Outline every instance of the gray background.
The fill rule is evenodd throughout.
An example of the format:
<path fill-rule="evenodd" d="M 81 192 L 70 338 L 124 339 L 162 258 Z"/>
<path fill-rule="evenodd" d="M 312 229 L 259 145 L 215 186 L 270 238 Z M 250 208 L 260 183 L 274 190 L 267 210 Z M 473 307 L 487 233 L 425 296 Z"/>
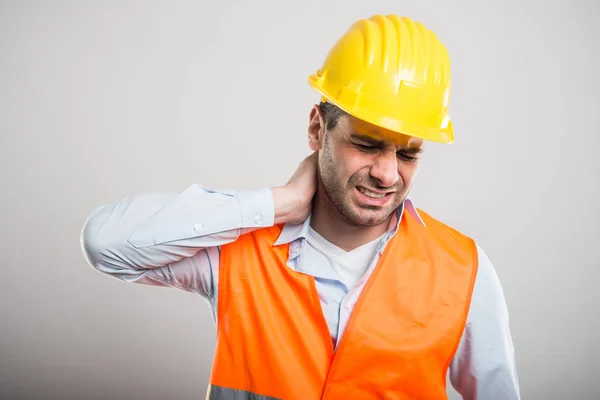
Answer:
<path fill-rule="evenodd" d="M 7 399 L 198 399 L 204 396 L 214 349 L 214 325 L 204 299 L 181 291 L 122 283 L 98 273 L 85 263 L 78 236 L 87 215 L 98 206 L 138 192 L 183 190 L 194 182 L 218 189 L 250 189 L 284 184 L 308 150 L 306 130 L 310 106 L 320 98 L 305 81 L 320 66 L 330 46 L 354 20 L 380 13 L 408 15 L 435 31 L 450 51 L 453 73 L 451 108 L 457 140 L 452 146 L 429 144 L 413 194 L 420 207 L 479 241 L 492 260 L 505 289 L 524 399 L 600 399 L 598 383 L 600 364 L 598 279 L 600 275 L 598 190 L 600 130 L 598 1 L 332 1 L 150 1 L 0 1 L 0 213 L 2 266 L 0 284 L 0 398 Z"/>

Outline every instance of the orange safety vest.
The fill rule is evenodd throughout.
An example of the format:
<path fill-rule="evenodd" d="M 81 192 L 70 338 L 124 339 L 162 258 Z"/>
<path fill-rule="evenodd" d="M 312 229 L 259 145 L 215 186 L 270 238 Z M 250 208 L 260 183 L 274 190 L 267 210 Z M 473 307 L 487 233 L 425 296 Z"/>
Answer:
<path fill-rule="evenodd" d="M 477 270 L 477 252 L 473 240 L 421 212 L 426 228 L 404 211 L 398 232 L 388 244 L 358 300 L 336 352 L 324 317 L 313 277 L 295 271 L 287 266 L 289 244 L 273 246 L 282 230 L 280 225 L 257 230 L 239 237 L 237 241 L 222 246 L 220 258 L 216 352 L 206 399 L 231 400 L 402 399 L 446 399 L 446 372 L 458 345 L 465 326 Z"/>

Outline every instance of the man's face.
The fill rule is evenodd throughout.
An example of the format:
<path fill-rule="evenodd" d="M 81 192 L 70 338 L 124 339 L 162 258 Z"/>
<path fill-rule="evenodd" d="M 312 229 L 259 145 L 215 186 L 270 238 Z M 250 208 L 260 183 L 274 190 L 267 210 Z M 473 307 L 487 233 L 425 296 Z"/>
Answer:
<path fill-rule="evenodd" d="M 333 130 L 325 132 L 319 156 L 319 171 L 321 183 L 332 209 L 348 223 L 358 226 L 372 226 L 384 223 L 407 196 L 417 171 L 423 144 L 422 140 L 382 129 L 351 116 L 346 115 L 341 117 Z"/>

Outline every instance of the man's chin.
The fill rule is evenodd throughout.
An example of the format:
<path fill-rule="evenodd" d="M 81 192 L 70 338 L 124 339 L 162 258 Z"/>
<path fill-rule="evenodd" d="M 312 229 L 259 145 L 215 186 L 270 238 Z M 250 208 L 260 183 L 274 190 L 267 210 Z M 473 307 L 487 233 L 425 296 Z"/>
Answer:
<path fill-rule="evenodd" d="M 394 210 L 378 210 L 359 208 L 354 208 L 352 218 L 349 218 L 352 223 L 359 226 L 375 226 L 380 225 L 388 221 Z"/>

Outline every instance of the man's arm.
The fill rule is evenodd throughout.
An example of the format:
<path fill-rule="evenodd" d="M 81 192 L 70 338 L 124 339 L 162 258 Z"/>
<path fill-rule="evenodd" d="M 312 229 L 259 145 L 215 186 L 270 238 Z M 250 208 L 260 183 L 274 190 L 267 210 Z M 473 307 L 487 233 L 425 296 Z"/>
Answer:
<path fill-rule="evenodd" d="M 88 263 L 96 269 L 124 281 L 161 286 L 170 286 L 200 294 L 208 298 L 213 295 L 213 275 L 217 272 L 219 246 L 234 241 L 242 234 L 261 227 L 270 226 L 274 223 L 274 206 L 272 192 L 268 189 L 232 193 L 212 191 L 199 185 L 193 185 L 180 194 L 150 193 L 128 197 L 116 202 L 102 206 L 93 211 L 86 221 L 81 233 L 81 244 Z"/>
<path fill-rule="evenodd" d="M 479 257 L 479 268 L 466 327 L 456 354 L 450 366 L 450 379 L 453 386 L 464 400 L 520 400 L 520 395 L 515 356 L 515 351 L 510 332 L 508 311 L 503 291 L 500 282 L 491 262 L 481 248 L 477 246 Z"/>
<path fill-rule="evenodd" d="M 213 297 L 218 267 L 220 246 L 236 240 L 240 235 L 259 228 L 287 222 L 300 222 L 308 215 L 316 186 L 316 152 L 302 162 L 286 186 L 252 191 L 228 192 L 219 192 L 194 184 L 180 194 L 155 193 L 135 195 L 97 208 L 88 217 L 81 232 L 81 244 L 87 262 L 96 269 L 124 281 L 161 286 L 170 286 L 200 294 L 209 299 Z"/>

